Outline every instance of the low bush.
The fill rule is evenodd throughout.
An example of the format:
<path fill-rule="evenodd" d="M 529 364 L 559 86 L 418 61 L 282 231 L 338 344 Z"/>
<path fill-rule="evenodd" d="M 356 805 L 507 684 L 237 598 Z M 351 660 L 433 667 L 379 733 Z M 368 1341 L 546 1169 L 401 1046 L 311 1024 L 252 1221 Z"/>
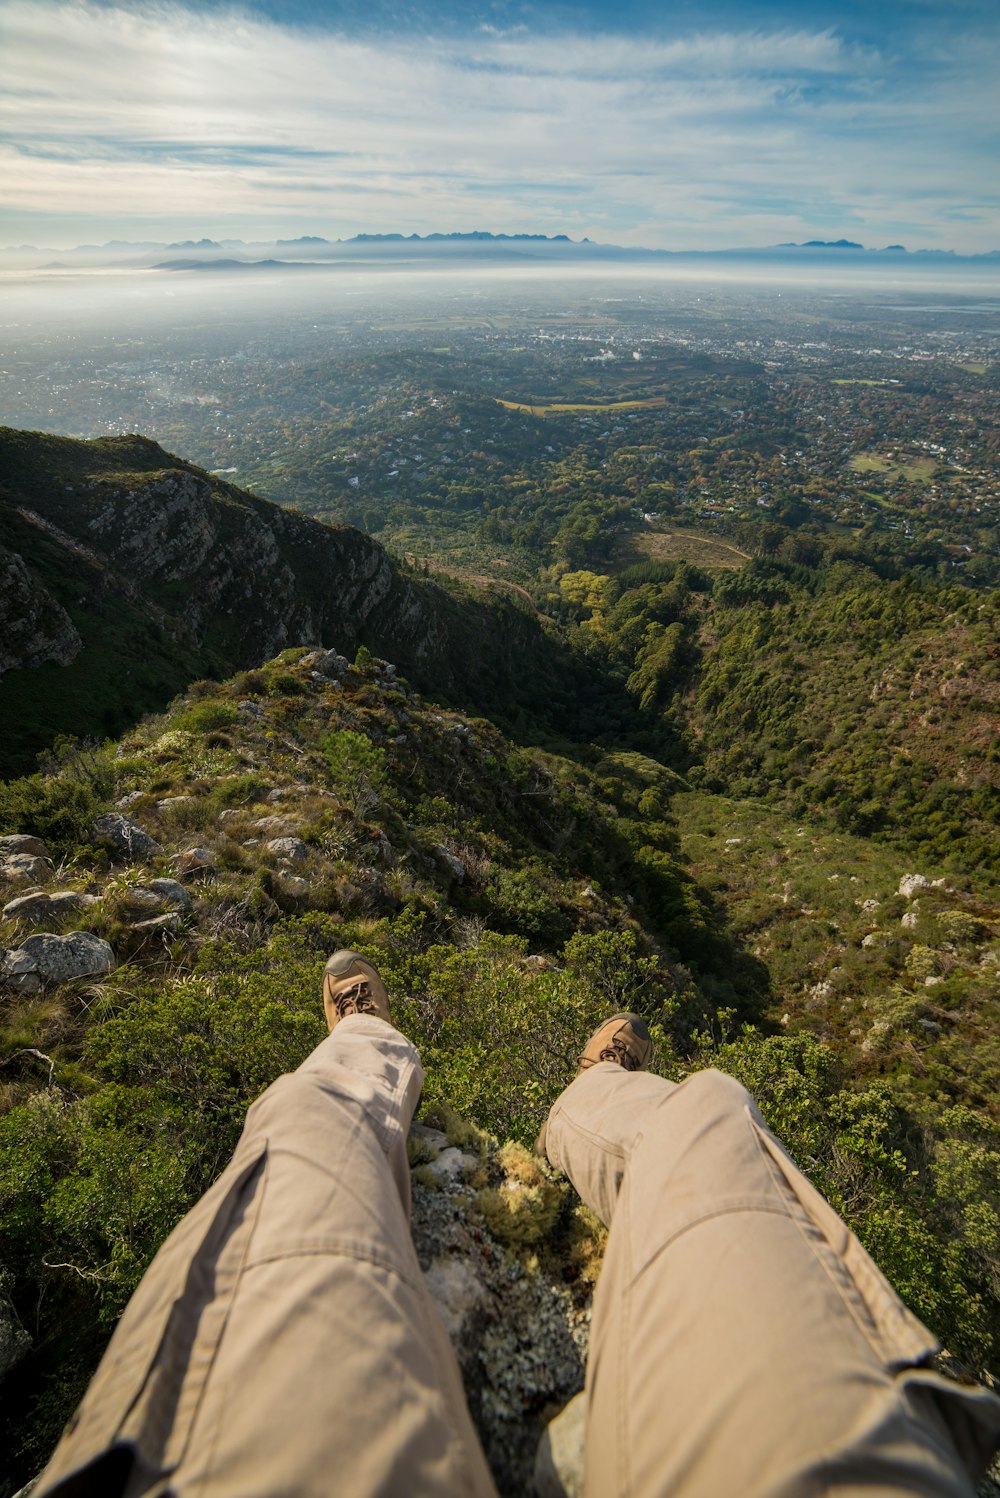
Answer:
<path fill-rule="evenodd" d="M 0 833 L 24 833 L 36 836 L 45 841 L 53 852 L 64 853 L 81 843 L 89 842 L 89 830 L 95 818 L 106 806 L 106 801 L 94 784 L 63 775 L 49 778 L 36 774 L 31 776 L 0 784 Z"/>
<path fill-rule="evenodd" d="M 173 717 L 173 729 L 194 734 L 204 734 L 234 724 L 238 718 L 238 709 L 234 703 L 220 698 L 212 697 L 197 700 Z"/>

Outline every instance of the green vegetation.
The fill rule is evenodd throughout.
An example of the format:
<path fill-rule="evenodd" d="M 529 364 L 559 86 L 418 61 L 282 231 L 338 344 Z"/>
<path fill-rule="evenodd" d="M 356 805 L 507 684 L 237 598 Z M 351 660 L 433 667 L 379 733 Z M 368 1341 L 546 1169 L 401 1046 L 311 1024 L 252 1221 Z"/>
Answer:
<path fill-rule="evenodd" d="M 380 965 L 402 1027 L 420 1045 L 427 1069 L 424 1108 L 451 1110 L 501 1138 L 529 1145 L 588 1032 L 610 1008 L 639 1008 L 657 1036 L 659 1069 L 676 1080 L 697 1066 L 719 1065 L 744 1079 L 799 1162 L 852 1224 L 909 1301 L 972 1367 L 997 1362 L 999 1065 L 995 978 L 1000 909 L 964 877 L 923 888 L 910 901 L 895 892 L 908 867 L 897 847 L 790 818 L 782 807 L 691 789 L 686 777 L 632 748 L 578 748 L 573 756 L 512 746 L 490 724 L 430 708 L 370 653 L 330 682 L 300 649 L 227 685 L 200 683 L 163 718 L 146 720 L 111 755 L 64 747 L 48 773 L 4 787 L 0 831 L 32 829 L 59 842 L 75 883 L 100 900 L 74 922 L 110 939 L 121 962 L 115 973 L 36 995 L 6 995 L 0 1025 L 0 1249 L 9 1297 L 35 1340 L 10 1401 L 4 1437 L 15 1481 L 42 1462 L 121 1308 L 168 1228 L 217 1174 L 237 1138 L 246 1106 L 276 1075 L 301 1061 L 323 1033 L 318 984 L 328 950 L 350 944 Z M 642 717 L 671 716 L 712 594 L 710 579 L 683 567 L 647 564 L 614 577 L 561 574 L 561 606 L 588 612 L 588 645 L 625 673 Z M 195 841 L 211 850 L 212 869 L 191 885 L 194 913 L 148 935 L 136 926 L 135 891 Z M 506 1243 L 529 1247 L 563 1199 L 512 1144 L 504 1158 L 526 1194 L 522 1204 L 485 1191 L 480 1206 Z M 135 791 L 129 811 L 164 847 L 151 870 L 117 871 L 86 839 L 90 816 Z M 280 830 L 305 842 L 305 860 L 287 866 L 266 844 Z M 15 946 L 26 928 L 5 922 L 0 937 Z M 765 571 L 750 591 L 777 584 Z"/>
<path fill-rule="evenodd" d="M 88 841 L 89 830 L 102 802 L 92 782 L 69 773 L 44 777 L 39 774 L 0 784 L 0 826 L 36 836 L 58 853 L 66 852 L 79 843 Z"/>
<path fill-rule="evenodd" d="M 842 1212 L 907 1300 L 971 1369 L 1000 1367 L 1000 1135 L 998 630 L 994 525 L 950 459 L 917 456 L 904 438 L 880 451 L 893 411 L 934 436 L 942 388 L 923 367 L 904 390 L 896 377 L 826 379 L 804 369 L 768 383 L 758 363 L 677 348 L 626 361 L 565 344 L 517 348 L 517 377 L 449 331 L 450 346 L 356 362 L 352 400 L 333 402 L 335 377 L 317 367 L 294 450 L 254 460 L 274 492 L 389 536 L 405 559 L 392 564 L 369 538 L 285 513 L 134 438 L 87 444 L 5 433 L 4 541 L 65 610 L 84 643 L 76 660 L 4 673 L 0 709 L 12 725 L 0 785 L 0 830 L 41 836 L 59 866 L 47 884 L 98 899 L 59 919 L 109 940 L 119 963 L 110 975 L 0 997 L 0 1288 L 34 1339 L 3 1420 L 12 1491 L 42 1462 L 131 1290 L 169 1228 L 221 1169 L 249 1102 L 322 1036 L 318 978 L 331 947 L 356 946 L 384 971 L 400 1023 L 425 1055 L 424 1110 L 508 1140 L 503 1167 L 520 1191 L 482 1188 L 479 1205 L 502 1241 L 526 1252 L 562 1210 L 563 1193 L 524 1154 L 588 1032 L 610 1009 L 639 1008 L 657 1036 L 659 1069 L 674 1079 L 711 1064 L 742 1077 L 803 1169 Z M 147 867 L 122 868 L 91 839 L 94 817 L 120 803 L 163 847 Z M 181 874 L 194 903 L 149 926 L 149 880 Z M 261 666 L 279 621 L 345 652 L 333 661 L 299 646 Z M 834 440 L 805 457 L 816 406 Z M 5 919 L 0 944 L 15 949 L 32 927 Z M 158 538 L 136 561 L 134 513 Z M 213 544 L 186 568 L 206 526 Z M 595 1273 L 600 1235 L 581 1251 Z"/>

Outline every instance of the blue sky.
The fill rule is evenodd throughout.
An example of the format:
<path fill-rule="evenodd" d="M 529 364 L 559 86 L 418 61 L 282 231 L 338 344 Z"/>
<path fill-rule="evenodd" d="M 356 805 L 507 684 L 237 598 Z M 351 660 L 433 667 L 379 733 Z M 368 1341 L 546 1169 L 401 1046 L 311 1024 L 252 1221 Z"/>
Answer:
<path fill-rule="evenodd" d="M 840 4 L 622 0 L 618 3 L 389 4 L 384 0 L 271 0 L 265 3 L 0 0 L 0 242 L 64 245 L 118 238 L 347 236 L 360 231 L 479 229 L 558 233 L 629 245 L 717 248 L 832 237 L 974 252 L 1000 248 L 1000 7 L 995 0 L 846 0 Z"/>

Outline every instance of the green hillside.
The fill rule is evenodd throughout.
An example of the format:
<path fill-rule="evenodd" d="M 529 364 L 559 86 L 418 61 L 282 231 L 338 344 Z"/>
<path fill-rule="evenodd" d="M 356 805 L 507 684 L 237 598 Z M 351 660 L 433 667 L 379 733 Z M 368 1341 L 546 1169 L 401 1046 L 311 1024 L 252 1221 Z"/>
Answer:
<path fill-rule="evenodd" d="M 402 1028 L 421 1046 L 428 1073 L 422 1111 L 529 1145 L 590 1029 L 611 1009 L 640 1009 L 657 1037 L 657 1068 L 672 1079 L 713 1064 L 743 1078 L 795 1157 L 958 1361 L 981 1376 L 1000 1371 L 1000 904 L 997 596 L 833 546 L 804 563 L 755 555 L 742 567 L 640 558 L 627 548 L 582 572 L 540 544 L 525 599 L 429 580 L 358 531 L 313 522 L 230 486 L 137 437 L 83 443 L 3 430 L 0 434 L 0 774 L 0 834 L 40 838 L 49 861 L 0 843 L 0 1315 L 31 1347 L 3 1386 L 1 1498 L 39 1469 L 155 1247 L 226 1162 L 248 1103 L 322 1037 L 318 977 L 330 949 L 352 945 L 379 963 Z M 90 956 L 75 977 L 39 977 L 23 953 L 43 934 L 71 936 Z M 546 1267 L 585 1298 L 593 1279 L 568 1252 Z M 550 1228 L 564 1245 L 578 1228 L 564 1202 Z M 109 815 L 134 822 L 115 837 Z"/>
<path fill-rule="evenodd" d="M 275 1075 L 300 1061 L 323 1033 L 317 986 L 326 952 L 347 943 L 371 955 L 385 974 L 402 1027 L 421 1045 L 428 1071 L 424 1111 L 445 1104 L 499 1136 L 530 1142 L 585 1036 L 609 1006 L 640 1008 L 658 1036 L 658 1069 L 673 1078 L 712 1063 L 744 1077 L 803 1167 L 849 1219 L 909 1301 L 971 1367 L 997 1366 L 997 1095 L 997 910 L 973 884 L 921 866 L 928 883 L 912 901 L 897 893 L 906 858 L 857 838 L 800 828 L 779 810 L 687 790 L 655 761 L 634 752 L 587 750 L 574 759 L 515 747 L 486 721 L 439 710 L 363 651 L 357 665 L 302 649 L 217 686 L 206 682 L 103 752 L 67 750 L 52 774 L 0 787 L 0 828 L 43 837 L 57 867 L 39 886 L 88 894 L 97 902 L 60 916 L 60 931 L 85 930 L 109 943 L 117 965 L 106 974 L 4 996 L 1 1041 L 0 1253 L 5 1291 L 34 1342 L 7 1401 L 3 1444 L 15 1484 L 40 1465 L 156 1244 L 217 1173 L 236 1139 L 246 1105 Z M 118 804 L 158 845 L 127 860 L 94 840 L 94 817 Z M 14 950 L 39 926 L 9 913 L 0 942 Z M 150 892 L 155 878 L 182 880 L 186 901 Z"/>
<path fill-rule="evenodd" d="M 581 651 L 629 693 L 648 729 L 672 740 L 673 761 L 695 785 L 741 797 L 763 798 L 792 815 L 894 844 L 962 871 L 1000 875 L 1000 741 L 997 730 L 1000 695 L 1000 591 L 987 593 L 906 573 L 887 577 L 855 560 L 808 567 L 758 558 L 742 569 L 709 574 L 685 564 L 651 563 L 611 575 L 552 568 L 542 575 L 538 598 L 571 629 Z"/>
<path fill-rule="evenodd" d="M 284 647 L 309 642 L 354 653 L 360 644 L 386 655 L 440 700 L 489 711 L 507 723 L 532 722 L 587 738 L 630 711 L 625 695 L 592 676 L 562 640 L 544 628 L 529 606 L 513 598 L 443 586 L 405 570 L 373 539 L 347 526 L 329 526 L 241 491 L 138 436 L 84 441 L 0 428 L 0 716 L 4 723 L 0 774 L 24 773 L 58 733 L 100 738 L 117 735 L 148 711 L 160 709 L 191 680 L 258 664 Z"/>

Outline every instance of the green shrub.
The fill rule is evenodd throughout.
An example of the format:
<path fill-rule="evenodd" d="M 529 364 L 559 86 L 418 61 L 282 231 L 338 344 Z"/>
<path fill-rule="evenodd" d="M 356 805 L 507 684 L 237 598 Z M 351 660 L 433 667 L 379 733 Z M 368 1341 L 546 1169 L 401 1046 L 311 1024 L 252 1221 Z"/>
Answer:
<path fill-rule="evenodd" d="M 49 778 L 36 774 L 0 785 L 0 832 L 32 834 L 42 839 L 56 852 L 68 852 L 78 844 L 89 840 L 89 828 L 106 803 L 92 784 L 65 776 Z"/>
<path fill-rule="evenodd" d="M 301 676 L 288 672 L 278 672 L 268 678 L 267 689 L 270 696 L 275 697 L 290 697 L 307 695 L 309 691 L 309 685 Z"/>
<path fill-rule="evenodd" d="M 267 782 L 263 776 L 252 772 L 239 775 L 220 781 L 213 789 L 212 796 L 217 805 L 223 808 L 236 807 L 247 805 L 259 800 L 267 788 Z"/>
<path fill-rule="evenodd" d="M 176 730 L 198 734 L 204 734 L 234 724 L 238 719 L 238 710 L 235 704 L 229 701 L 213 697 L 201 699 L 193 703 L 174 717 L 173 725 Z"/>
<path fill-rule="evenodd" d="M 325 736 L 320 746 L 331 773 L 333 784 L 345 799 L 361 813 L 373 809 L 378 803 L 388 782 L 385 750 L 375 745 L 362 733 L 352 730 L 342 730 Z"/>
<path fill-rule="evenodd" d="M 72 1102 L 54 1089 L 0 1117 L 0 1259 L 6 1266 L 16 1301 L 34 1308 L 40 1320 L 27 1387 L 5 1386 L 4 1445 L 31 1471 L 43 1465 L 73 1409 L 115 1323 L 161 1242 L 196 1196 L 158 1100 L 141 1089 L 105 1088 L 97 1098 Z"/>
<path fill-rule="evenodd" d="M 502 869 L 492 877 L 485 892 L 501 929 L 523 935 L 533 942 L 552 946 L 567 935 L 567 918 L 546 887 L 543 876 L 539 870 L 531 868 Z"/>
<path fill-rule="evenodd" d="M 948 910 L 938 913 L 936 918 L 938 928 L 943 938 L 958 945 L 965 946 L 973 945 L 985 936 L 985 928 L 982 922 L 967 912 L 956 910 Z"/>

